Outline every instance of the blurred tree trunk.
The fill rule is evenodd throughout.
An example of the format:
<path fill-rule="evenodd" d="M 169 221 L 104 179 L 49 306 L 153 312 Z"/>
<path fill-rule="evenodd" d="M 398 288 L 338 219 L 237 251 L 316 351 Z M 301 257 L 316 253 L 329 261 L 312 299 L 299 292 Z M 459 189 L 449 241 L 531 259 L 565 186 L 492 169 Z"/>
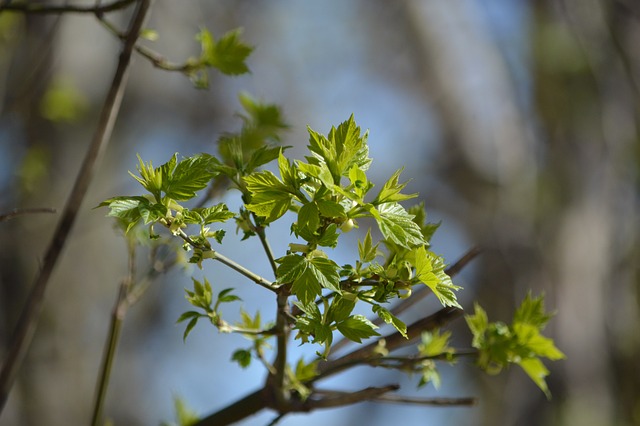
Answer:
<path fill-rule="evenodd" d="M 9 185 L 3 191 L 4 196 L 0 202 L 3 212 L 14 208 L 35 207 L 52 207 L 38 204 L 50 198 L 45 196 L 52 189 L 50 185 L 51 165 L 57 157 L 59 141 L 52 123 L 44 118 L 40 110 L 43 97 L 52 80 L 52 62 L 55 55 L 55 41 L 59 18 L 11 15 L 3 23 L 6 36 L 3 45 L 5 82 L 2 97 L 2 125 L 7 131 L 3 155 L 12 163 L 13 176 L 6 180 Z M 5 351 L 29 290 L 25 284 L 30 283 L 42 248 L 49 236 L 45 228 L 56 222 L 55 216 L 25 215 L 0 224 L 0 295 L 1 329 Z M 14 402 L 3 416 L 11 420 L 7 424 L 37 425 L 45 421 L 33 405 L 33 395 L 38 393 L 42 381 L 35 369 L 23 369 L 11 396 Z M 49 326 L 45 321 L 40 326 L 45 329 Z"/>

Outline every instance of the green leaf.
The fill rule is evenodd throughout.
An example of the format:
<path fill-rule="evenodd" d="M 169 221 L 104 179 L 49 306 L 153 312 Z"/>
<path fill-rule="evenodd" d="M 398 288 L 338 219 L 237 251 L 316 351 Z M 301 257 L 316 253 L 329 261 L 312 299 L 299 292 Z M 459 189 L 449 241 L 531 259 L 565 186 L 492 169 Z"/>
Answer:
<path fill-rule="evenodd" d="M 177 323 L 179 323 L 191 318 L 198 317 L 202 316 L 203 315 L 196 311 L 187 311 L 180 315 L 180 316 L 176 322 Z"/>
<path fill-rule="evenodd" d="M 276 260 L 279 264 L 279 265 L 276 271 L 277 281 L 282 284 L 292 282 L 300 276 L 304 272 L 307 267 L 307 264 L 304 257 L 296 254 L 291 254 Z"/>
<path fill-rule="evenodd" d="M 128 173 L 136 180 L 149 192 L 156 198 L 156 201 L 160 201 L 160 193 L 162 186 L 162 175 L 161 168 L 154 168 L 152 162 L 145 163 L 138 154 L 137 157 L 139 162 L 137 169 L 140 174 L 140 178 L 131 172 Z M 171 159 L 174 160 L 175 156 Z"/>
<path fill-rule="evenodd" d="M 246 368 L 250 365 L 251 361 L 252 355 L 250 350 L 242 349 L 240 349 L 235 351 L 232 355 L 232 360 L 237 362 L 242 368 Z"/>
<path fill-rule="evenodd" d="M 348 120 L 340 124 L 337 128 L 332 127 L 327 138 L 308 127 L 308 131 L 310 136 L 309 143 L 309 148 L 314 157 L 308 159 L 311 164 L 320 165 L 324 163 L 332 175 L 332 184 L 339 185 L 341 176 L 346 176 L 353 165 L 362 170 L 367 170 L 371 161 L 368 157 L 368 148 L 366 142 L 367 134 L 360 136 L 360 128 L 356 125 L 353 114 Z"/>
<path fill-rule="evenodd" d="M 190 223 L 206 225 L 216 222 L 224 222 L 234 217 L 235 213 L 228 211 L 227 207 L 224 203 L 220 203 L 214 206 L 203 208 L 195 208 L 191 210 L 186 209 L 182 211 L 185 223 Z"/>
<path fill-rule="evenodd" d="M 401 194 L 400 192 L 408 183 L 399 183 L 399 177 L 403 169 L 398 169 L 383 186 L 379 194 L 373 202 L 374 205 L 390 202 L 396 202 L 417 197 L 418 194 Z"/>
<path fill-rule="evenodd" d="M 472 346 L 475 348 L 482 348 L 484 344 L 485 340 L 485 334 L 488 328 L 489 321 L 485 310 L 477 303 L 475 303 L 474 306 L 475 315 L 466 315 L 465 318 L 467 324 L 473 335 L 473 339 Z"/>
<path fill-rule="evenodd" d="M 347 218 L 344 206 L 332 200 L 321 199 L 316 201 L 317 206 L 320 213 L 323 217 L 332 218 Z"/>
<path fill-rule="evenodd" d="M 334 186 L 333 178 L 331 172 L 327 166 L 324 162 L 318 165 L 314 164 L 309 164 L 298 161 L 297 160 L 296 165 L 299 171 L 310 177 L 318 179 L 325 187 L 330 188 Z"/>
<path fill-rule="evenodd" d="M 418 347 L 420 355 L 429 357 L 442 355 L 448 353 L 453 353 L 454 349 L 449 346 L 449 341 L 452 333 L 449 331 L 441 334 L 438 329 L 431 332 L 423 332 L 421 338 L 422 342 Z"/>
<path fill-rule="evenodd" d="M 366 175 L 364 171 L 354 164 L 349 170 L 348 175 L 350 181 L 354 191 L 358 196 L 360 200 L 364 199 L 364 198 L 367 193 L 373 186 L 373 184 L 369 182 Z"/>
<path fill-rule="evenodd" d="M 414 246 L 426 244 L 421 231 L 417 224 L 411 220 L 414 218 L 398 203 L 385 203 L 378 205 L 377 210 L 373 208 L 372 213 L 384 237 L 394 243 L 406 248 L 410 248 Z"/>
<path fill-rule="evenodd" d="M 338 229 L 337 225 L 332 223 L 326 228 L 320 237 L 316 242 L 319 246 L 326 247 L 330 247 L 334 248 L 337 246 L 337 242 L 339 237 Z"/>
<path fill-rule="evenodd" d="M 197 423 L 200 419 L 196 412 L 189 408 L 181 397 L 174 397 L 174 406 L 176 413 L 176 418 L 178 422 L 178 426 L 191 426 Z"/>
<path fill-rule="evenodd" d="M 259 148 L 252 153 L 250 158 L 245 169 L 245 173 L 250 173 L 259 167 L 265 164 L 269 163 L 277 158 L 281 154 L 283 147 L 271 147 L 266 145 Z M 282 170 L 281 173 L 282 176 Z"/>
<path fill-rule="evenodd" d="M 549 375 L 549 371 L 544 365 L 538 358 L 527 358 L 516 362 L 534 382 L 544 393 L 547 399 L 551 399 L 551 394 L 546 383 L 545 377 Z"/>
<path fill-rule="evenodd" d="M 361 343 L 363 339 L 380 335 L 374 330 L 378 328 L 365 317 L 361 315 L 354 315 L 341 322 L 336 325 L 337 329 L 347 338 L 357 343 Z"/>
<path fill-rule="evenodd" d="M 348 318 L 351 314 L 355 306 L 355 300 L 350 300 L 343 297 L 339 295 L 336 295 L 333 300 L 326 315 L 327 319 L 327 322 L 340 322 Z"/>
<path fill-rule="evenodd" d="M 218 303 L 227 303 L 235 301 L 239 301 L 242 300 L 239 296 L 231 294 L 232 291 L 234 291 L 234 288 L 226 288 L 228 289 L 221 290 L 218 295 Z"/>
<path fill-rule="evenodd" d="M 315 360 L 307 364 L 304 362 L 303 358 L 300 358 L 296 365 L 295 373 L 295 377 L 301 382 L 306 382 L 316 377 L 318 373 L 317 370 L 318 361 Z"/>
<path fill-rule="evenodd" d="M 286 213 L 291 203 L 292 195 L 287 187 L 270 171 L 261 171 L 247 176 L 243 179 L 252 195 L 250 204 L 246 205 L 247 209 L 253 212 L 258 216 L 265 217 L 267 223 L 273 222 Z"/>
<path fill-rule="evenodd" d="M 294 280 L 290 291 L 303 303 L 306 304 L 312 303 L 321 293 L 322 288 L 314 273 L 307 267 L 300 276 Z"/>
<path fill-rule="evenodd" d="M 474 336 L 472 345 L 479 349 L 478 365 L 490 373 L 498 372 L 509 364 L 518 364 L 549 399 L 550 395 L 545 379 L 549 372 L 540 359 L 544 357 L 553 360 L 563 359 L 565 355 L 557 348 L 552 340 L 539 334 L 549 317 L 542 308 L 542 298 L 533 298 L 528 295 L 516 312 L 511 327 L 501 322 L 490 323 L 484 310 L 476 303 L 475 310 L 475 315 L 467 316 L 466 321 Z"/>
<path fill-rule="evenodd" d="M 180 201 L 188 200 L 196 196 L 196 192 L 205 188 L 217 173 L 214 169 L 216 161 L 211 155 L 205 154 L 198 154 L 184 159 L 175 166 L 177 154 L 170 160 L 171 161 L 161 166 L 163 177 L 161 188 L 167 197 Z"/>
<path fill-rule="evenodd" d="M 364 241 L 358 241 L 359 260 L 363 263 L 368 263 L 374 260 L 377 256 L 379 243 L 374 246 L 372 242 L 371 231 L 369 228 L 365 237 Z"/>
<path fill-rule="evenodd" d="M 318 227 L 320 223 L 320 220 L 318 208 L 315 203 L 311 202 L 303 205 L 300 209 L 298 213 L 298 226 L 302 228 L 307 228 L 311 232 L 315 232 Z"/>
<path fill-rule="evenodd" d="M 241 115 L 244 121 L 243 135 L 251 135 L 250 139 L 254 139 L 259 140 L 261 144 L 267 139 L 279 141 L 280 137 L 279 132 L 290 127 L 285 121 L 280 107 L 275 104 L 259 102 L 246 93 L 243 92 L 239 94 L 239 100 L 246 113 Z M 249 144 L 250 147 L 255 148 L 254 144 Z"/>
<path fill-rule="evenodd" d="M 339 292 L 339 266 L 334 262 L 328 259 L 321 257 L 315 257 L 309 258 L 294 254 L 283 257 L 276 261 L 280 264 L 275 272 L 279 283 L 292 283 L 291 292 L 305 305 L 312 303 L 321 293 L 322 288 L 327 288 Z"/>
<path fill-rule="evenodd" d="M 197 323 L 199 317 L 193 317 L 189 322 L 187 325 L 183 334 L 183 342 L 186 342 L 186 339 L 190 333 Z"/>
<path fill-rule="evenodd" d="M 214 67 L 224 74 L 229 75 L 238 75 L 248 73 L 249 69 L 245 62 L 246 58 L 254 51 L 252 47 L 240 41 L 241 29 L 232 30 L 223 35 L 217 43 L 208 30 L 202 29 L 196 37 L 201 43 L 202 52 L 201 60 L 205 65 Z"/>
<path fill-rule="evenodd" d="M 322 287 L 340 293 L 339 283 L 340 279 L 339 274 L 339 266 L 332 260 L 320 257 L 307 258 L 309 268 Z"/>
<path fill-rule="evenodd" d="M 408 338 L 407 333 L 407 328 L 406 324 L 394 315 L 387 309 L 379 305 L 374 305 L 371 310 L 378 315 L 384 322 L 393 326 L 403 337 Z"/>
<path fill-rule="evenodd" d="M 459 290 L 458 286 L 453 285 L 448 276 L 442 272 L 439 277 L 434 271 L 432 262 L 432 258 L 427 252 L 423 245 L 412 251 L 415 258 L 414 263 L 416 270 L 416 278 L 420 281 L 428 286 L 444 306 L 451 306 L 461 308 L 458 302 L 454 291 Z"/>
<path fill-rule="evenodd" d="M 546 314 L 544 308 L 544 297 L 542 296 L 535 298 L 534 299 L 530 292 L 517 310 L 514 315 L 514 323 L 526 323 L 535 326 L 542 329 L 553 315 L 554 314 Z"/>

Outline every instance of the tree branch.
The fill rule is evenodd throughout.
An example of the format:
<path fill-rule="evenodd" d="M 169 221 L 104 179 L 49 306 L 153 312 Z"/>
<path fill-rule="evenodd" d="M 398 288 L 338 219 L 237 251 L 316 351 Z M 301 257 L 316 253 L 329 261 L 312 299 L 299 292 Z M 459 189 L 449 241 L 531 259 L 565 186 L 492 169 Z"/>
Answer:
<path fill-rule="evenodd" d="M 370 400 L 375 400 L 383 396 L 387 393 L 398 390 L 400 386 L 395 384 L 379 387 L 369 387 L 356 392 L 334 391 L 329 391 L 315 390 L 313 394 L 322 395 L 323 397 L 319 399 L 315 399 L 311 397 L 304 402 L 300 411 L 311 411 L 315 409 L 326 408 L 332 408 L 350 405 Z"/>
<path fill-rule="evenodd" d="M 7 221 L 16 217 L 23 215 L 39 213 L 56 213 L 56 209 L 52 208 L 17 208 L 8 212 L 0 214 L 0 222 Z"/>
<path fill-rule="evenodd" d="M 63 5 L 51 5 L 26 2 L 21 2 L 11 3 L 0 6 L 0 12 L 6 11 L 13 12 L 18 12 L 30 14 L 53 14 L 76 13 L 102 14 L 124 9 L 137 0 L 116 0 L 112 2 L 104 5 L 100 4 L 93 6 Z"/>
<path fill-rule="evenodd" d="M 45 290 L 74 224 L 80 207 L 97 166 L 108 143 L 119 111 L 126 84 L 132 51 L 150 6 L 150 0 L 140 0 L 131 21 L 126 40 L 122 49 L 115 74 L 103 106 L 97 128 L 72 189 L 59 222 L 46 253 L 43 263 L 30 293 L 15 330 L 7 357 L 4 361 L 0 375 L 0 412 L 2 411 L 25 355 L 33 337 L 42 308 Z"/>
<path fill-rule="evenodd" d="M 477 399 L 472 397 L 458 398 L 429 398 L 425 399 L 421 398 L 415 398 L 396 395 L 380 395 L 371 401 L 378 402 L 401 404 L 423 405 L 436 406 L 469 406 L 477 404 Z"/>

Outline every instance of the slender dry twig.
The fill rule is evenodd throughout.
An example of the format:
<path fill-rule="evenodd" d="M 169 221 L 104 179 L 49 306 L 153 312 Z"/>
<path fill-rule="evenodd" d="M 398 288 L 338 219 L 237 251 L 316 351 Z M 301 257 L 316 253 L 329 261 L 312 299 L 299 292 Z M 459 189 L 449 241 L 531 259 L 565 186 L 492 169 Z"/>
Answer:
<path fill-rule="evenodd" d="M 112 312 L 110 327 L 107 341 L 105 343 L 101 371 L 99 377 L 91 424 L 92 426 L 96 426 L 102 422 L 104 403 L 113 365 L 122 327 L 128 308 L 127 298 L 135 279 L 135 244 L 129 239 L 127 244 L 128 256 L 128 271 L 127 276 L 123 279 L 119 288 L 117 299 Z"/>
<path fill-rule="evenodd" d="M 67 5 L 48 5 L 43 3 L 23 2 L 13 2 L 0 6 L 0 12 L 7 11 L 14 12 L 18 12 L 30 14 L 53 14 L 76 13 L 102 14 L 124 9 L 137 0 L 116 0 L 110 3 L 102 5 L 100 4 L 93 6 Z"/>
<path fill-rule="evenodd" d="M 370 387 L 354 392 L 317 390 L 313 393 L 324 397 L 317 399 L 311 397 L 304 402 L 300 411 L 309 411 L 321 408 L 332 408 L 355 404 L 361 402 L 372 400 L 382 397 L 386 393 L 398 390 L 400 386 L 395 384 L 379 387 Z"/>
<path fill-rule="evenodd" d="M 7 221 L 16 217 L 29 214 L 44 213 L 56 213 L 56 209 L 52 208 L 17 208 L 8 212 L 0 214 L 0 222 Z"/>
<path fill-rule="evenodd" d="M 140 0 L 131 21 L 127 38 L 122 49 L 115 74 L 104 103 L 94 137 L 90 145 L 49 246 L 43 262 L 14 332 L 7 357 L 4 361 L 0 375 L 0 413 L 4 407 L 10 391 L 34 334 L 41 311 L 46 287 L 74 224 L 80 207 L 101 157 L 108 144 L 120 107 L 126 84 L 132 51 L 152 0 Z"/>
<path fill-rule="evenodd" d="M 371 400 L 375 402 L 381 402 L 399 404 L 424 405 L 433 406 L 469 406 L 477 404 L 477 399 L 472 397 L 454 398 L 417 398 L 395 395 L 382 395 Z"/>

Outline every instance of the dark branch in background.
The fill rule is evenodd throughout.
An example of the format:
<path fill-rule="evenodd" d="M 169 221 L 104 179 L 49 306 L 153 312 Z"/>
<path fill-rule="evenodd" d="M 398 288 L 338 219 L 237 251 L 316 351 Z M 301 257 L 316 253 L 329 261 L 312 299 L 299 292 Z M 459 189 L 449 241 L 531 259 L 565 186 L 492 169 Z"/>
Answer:
<path fill-rule="evenodd" d="M 96 131 L 92 140 L 47 251 L 40 269 L 18 322 L 0 373 L 0 413 L 4 407 L 10 391 L 34 334 L 41 311 L 46 287 L 74 224 L 79 210 L 100 159 L 110 139 L 115 122 L 119 112 L 126 84 L 132 52 L 150 5 L 150 0 L 140 0 L 131 21 L 126 40 L 119 57 L 117 68 L 102 109 Z"/>
<path fill-rule="evenodd" d="M 0 7 L 0 12 L 6 11 L 17 12 L 32 14 L 51 14 L 80 13 L 99 14 L 112 12 L 123 9 L 134 3 L 137 0 L 117 0 L 107 4 L 98 4 L 94 6 L 64 5 L 49 5 L 40 3 L 22 2 L 14 2 L 9 1 Z"/>
<path fill-rule="evenodd" d="M 375 402 L 382 402 L 398 404 L 424 405 L 433 406 L 468 406 L 477 404 L 477 399 L 472 397 L 458 398 L 424 398 L 426 399 L 407 397 L 396 395 L 382 395 L 371 400 Z"/>
<path fill-rule="evenodd" d="M 438 328 L 459 317 L 464 312 L 460 309 L 449 307 L 440 310 L 432 315 L 417 321 L 407 328 L 408 339 L 406 339 L 398 332 L 377 340 L 372 343 L 335 360 L 320 363 L 318 367 L 319 375 L 312 380 L 306 383 L 308 385 L 355 366 L 365 364 L 368 360 L 375 359 L 381 340 L 385 340 L 385 347 L 389 352 L 409 344 L 424 332 Z M 313 408 L 309 405 L 303 410 L 304 403 L 294 400 L 290 400 L 291 407 L 275 407 L 272 393 L 268 384 L 264 387 L 248 395 L 217 412 L 197 422 L 192 426 L 222 426 L 229 425 L 248 417 L 268 407 L 280 410 L 280 413 L 288 411 L 309 411 L 316 408 L 326 408 L 332 406 L 330 402 L 315 402 Z M 377 396 L 369 395 L 359 401 L 369 400 L 376 401 L 386 393 L 396 389 L 378 388 L 368 388 L 372 389 L 386 389 Z M 461 399 L 462 403 L 457 405 L 464 405 L 470 399 Z M 370 392 L 366 389 L 355 393 L 363 396 L 362 392 Z M 382 402 L 391 402 L 391 400 L 386 400 Z M 313 392 L 318 396 L 318 391 Z M 456 400 L 451 399 L 451 404 Z"/>
<path fill-rule="evenodd" d="M 16 208 L 8 212 L 0 214 L 0 222 L 9 221 L 7 220 L 13 219 L 19 216 L 31 214 L 42 213 L 56 213 L 56 209 L 52 208 L 26 208 L 20 209 Z"/>

